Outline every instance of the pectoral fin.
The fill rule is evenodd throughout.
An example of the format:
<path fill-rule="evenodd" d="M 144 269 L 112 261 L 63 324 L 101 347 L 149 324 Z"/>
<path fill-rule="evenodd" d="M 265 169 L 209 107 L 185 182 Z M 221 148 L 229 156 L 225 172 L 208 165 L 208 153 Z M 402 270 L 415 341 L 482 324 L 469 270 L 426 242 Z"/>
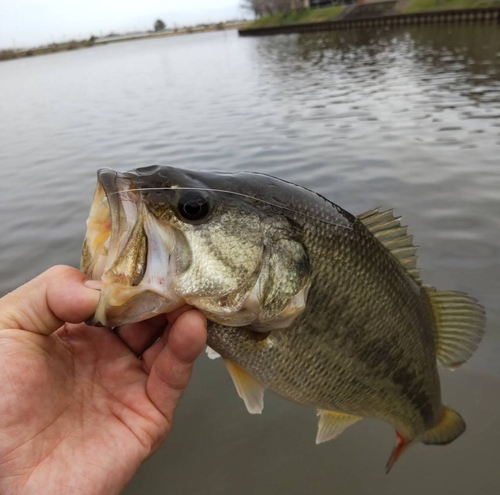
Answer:
<path fill-rule="evenodd" d="M 261 414 L 264 406 L 264 387 L 254 378 L 244 370 L 235 364 L 228 360 L 224 359 L 225 363 L 233 381 L 239 396 L 243 399 L 249 413 L 254 414 Z"/>
<path fill-rule="evenodd" d="M 351 415 L 338 412 L 323 410 L 318 410 L 319 421 L 316 442 L 318 444 L 335 438 L 343 432 L 348 427 L 363 418 Z"/>

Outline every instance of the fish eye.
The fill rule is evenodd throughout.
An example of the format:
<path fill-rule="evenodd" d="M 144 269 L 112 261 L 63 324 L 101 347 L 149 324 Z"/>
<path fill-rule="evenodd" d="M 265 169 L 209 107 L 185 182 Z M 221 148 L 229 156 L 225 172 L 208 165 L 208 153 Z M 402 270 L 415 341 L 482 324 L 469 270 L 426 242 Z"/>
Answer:
<path fill-rule="evenodd" d="M 189 191 L 181 196 L 178 202 L 177 209 L 180 216 L 183 220 L 192 221 L 198 221 L 203 219 L 210 213 L 210 205 L 208 199 L 201 193 L 197 191 Z"/>

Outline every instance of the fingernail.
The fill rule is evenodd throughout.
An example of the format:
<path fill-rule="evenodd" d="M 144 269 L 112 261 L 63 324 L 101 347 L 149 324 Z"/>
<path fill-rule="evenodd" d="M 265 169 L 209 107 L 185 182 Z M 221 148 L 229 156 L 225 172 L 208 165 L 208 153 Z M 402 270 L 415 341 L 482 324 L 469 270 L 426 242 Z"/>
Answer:
<path fill-rule="evenodd" d="M 103 286 L 103 285 L 102 281 L 97 280 L 87 279 L 84 283 L 84 285 L 88 288 L 101 291 Z"/>

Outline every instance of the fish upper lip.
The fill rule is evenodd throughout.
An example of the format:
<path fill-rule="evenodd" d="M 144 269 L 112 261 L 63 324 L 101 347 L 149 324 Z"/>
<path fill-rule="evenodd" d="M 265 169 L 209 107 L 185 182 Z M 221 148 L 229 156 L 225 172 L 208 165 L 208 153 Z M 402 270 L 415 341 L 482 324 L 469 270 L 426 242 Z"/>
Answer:
<path fill-rule="evenodd" d="M 154 220 L 149 216 L 141 191 L 136 189 L 137 184 L 133 175 L 104 168 L 97 171 L 98 184 L 101 189 L 101 201 L 107 200 L 109 227 L 109 235 L 106 241 L 102 240 L 100 245 L 106 249 L 106 258 L 104 266 L 97 272 L 91 271 L 91 275 L 102 281 L 101 297 L 94 316 L 88 321 L 93 325 L 99 323 L 106 326 L 122 324 L 143 319 L 143 315 L 133 311 L 134 301 L 140 301 L 141 311 L 154 315 L 176 307 L 182 301 L 168 291 L 166 286 L 158 286 L 155 277 L 151 278 L 151 274 L 144 280 L 148 267 L 142 275 L 140 283 L 135 284 L 132 275 L 128 270 L 127 261 L 122 267 L 121 260 L 125 260 L 129 248 L 128 243 L 135 239 L 134 234 L 138 228 L 146 229 L 142 234 L 147 236 L 148 244 L 144 266 L 149 267 L 151 253 L 149 244 L 152 239 L 147 231 L 149 222 Z M 159 247 L 162 241 L 158 236 L 153 236 Z"/>
<path fill-rule="evenodd" d="M 104 191 L 108 203 L 111 225 L 111 229 L 109 241 L 108 258 L 106 266 L 107 271 L 119 256 L 124 242 L 125 244 L 132 233 L 135 224 L 140 213 L 140 204 L 135 205 L 135 212 L 131 215 L 136 217 L 131 224 L 130 212 L 130 208 L 124 208 L 122 193 L 126 193 L 127 189 L 126 185 L 134 186 L 131 179 L 125 175 L 111 169 L 104 168 L 97 171 L 98 180 Z M 128 216 L 126 211 L 128 209 Z"/>
<path fill-rule="evenodd" d="M 111 221 L 112 228 L 117 226 L 119 221 L 120 203 L 120 197 L 118 188 L 116 182 L 119 173 L 108 168 L 98 169 L 97 176 L 98 174 L 98 181 L 101 185 L 103 189 L 107 199 L 110 211 Z"/>
<path fill-rule="evenodd" d="M 126 181 L 133 186 L 132 178 L 127 175 L 108 168 L 103 168 L 98 170 L 97 174 L 99 182 L 103 188 L 112 213 L 114 209 L 119 210 L 121 199 L 120 194 L 121 192 L 125 193 L 127 189 L 120 188 L 118 184 L 118 178 L 122 181 Z M 115 221 L 113 217 L 111 221 Z"/>
<path fill-rule="evenodd" d="M 108 192 L 116 192 L 117 189 L 115 180 L 118 175 L 117 171 L 107 168 L 99 169 L 97 173 L 99 181 L 107 193 Z"/>

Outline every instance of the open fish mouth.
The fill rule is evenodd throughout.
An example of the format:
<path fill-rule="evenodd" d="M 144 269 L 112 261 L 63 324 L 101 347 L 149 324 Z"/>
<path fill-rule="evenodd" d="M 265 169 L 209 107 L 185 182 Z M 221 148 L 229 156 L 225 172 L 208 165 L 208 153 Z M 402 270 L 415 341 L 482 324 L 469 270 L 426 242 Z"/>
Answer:
<path fill-rule="evenodd" d="M 100 169 L 98 173 L 98 181 L 87 224 L 87 231 L 82 252 L 81 269 L 90 278 L 101 282 L 101 297 L 95 313 L 89 324 L 108 326 L 115 326 L 146 319 L 158 314 L 172 311 L 183 304 L 183 300 L 174 294 L 170 283 L 175 266 L 172 260 L 178 236 L 172 227 L 163 222 L 159 226 L 159 221 L 148 209 L 143 199 L 142 192 L 135 185 L 131 174 L 121 173 L 108 169 Z"/>

